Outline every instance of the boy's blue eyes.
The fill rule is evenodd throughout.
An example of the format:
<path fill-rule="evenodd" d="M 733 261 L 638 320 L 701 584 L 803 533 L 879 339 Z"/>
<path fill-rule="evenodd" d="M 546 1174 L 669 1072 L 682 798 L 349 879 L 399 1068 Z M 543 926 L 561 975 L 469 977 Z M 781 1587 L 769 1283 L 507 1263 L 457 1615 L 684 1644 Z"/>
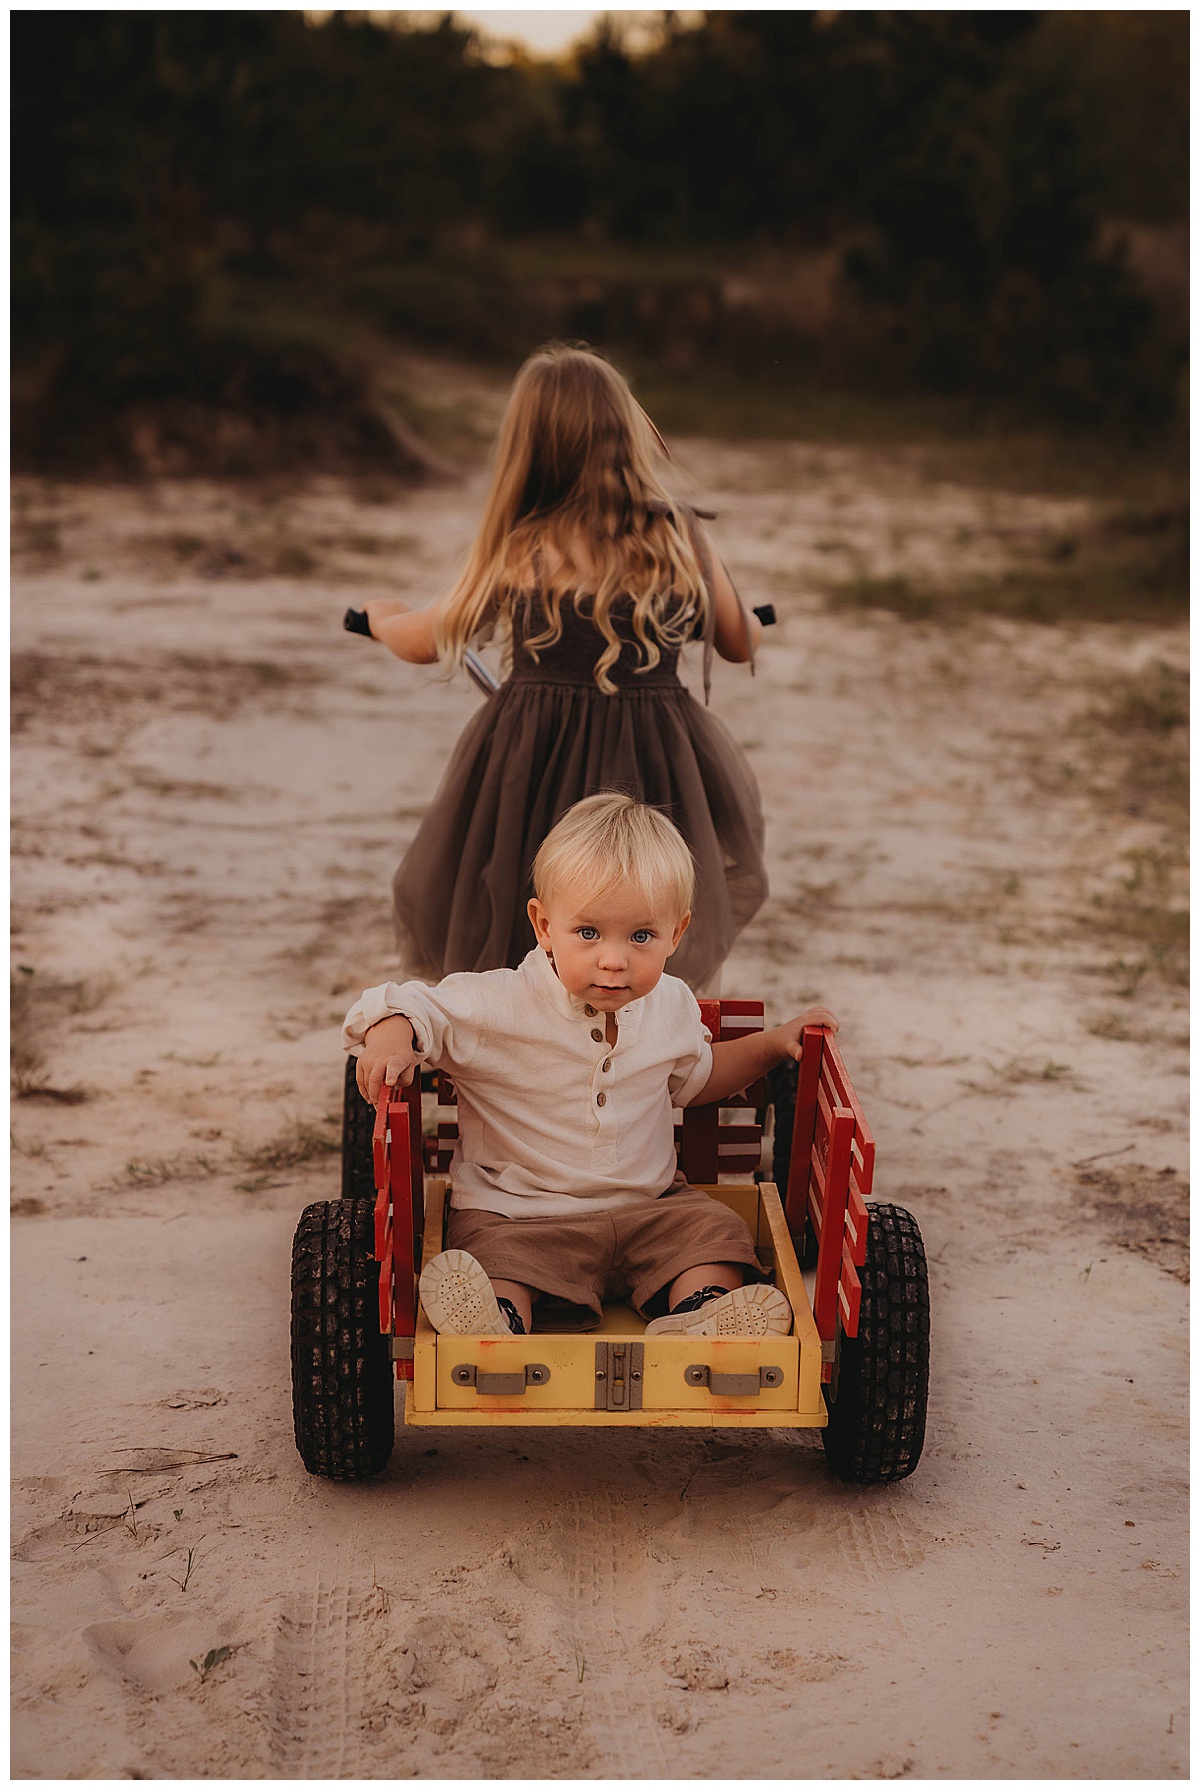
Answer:
<path fill-rule="evenodd" d="M 580 937 L 584 942 L 592 942 L 599 937 L 598 929 L 588 926 L 583 926 L 577 929 Z M 649 929 L 638 929 L 631 936 L 634 943 L 641 944 L 649 942 L 654 935 Z"/>

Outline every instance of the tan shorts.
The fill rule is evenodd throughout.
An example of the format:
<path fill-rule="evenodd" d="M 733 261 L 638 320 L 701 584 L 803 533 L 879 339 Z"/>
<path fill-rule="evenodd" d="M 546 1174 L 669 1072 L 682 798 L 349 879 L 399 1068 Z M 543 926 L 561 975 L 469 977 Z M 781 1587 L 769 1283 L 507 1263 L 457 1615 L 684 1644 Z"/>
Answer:
<path fill-rule="evenodd" d="M 647 1307 L 680 1274 L 694 1265 L 728 1263 L 743 1265 L 750 1281 L 763 1276 L 749 1229 L 740 1217 L 704 1192 L 680 1183 L 659 1197 L 633 1206 L 568 1216 L 509 1218 L 483 1209 L 449 1209 L 443 1247 L 463 1249 L 477 1259 L 490 1278 L 511 1280 L 535 1288 L 545 1296 L 535 1309 L 535 1329 L 591 1330 L 600 1318 L 604 1298 L 627 1299 L 643 1317 Z"/>

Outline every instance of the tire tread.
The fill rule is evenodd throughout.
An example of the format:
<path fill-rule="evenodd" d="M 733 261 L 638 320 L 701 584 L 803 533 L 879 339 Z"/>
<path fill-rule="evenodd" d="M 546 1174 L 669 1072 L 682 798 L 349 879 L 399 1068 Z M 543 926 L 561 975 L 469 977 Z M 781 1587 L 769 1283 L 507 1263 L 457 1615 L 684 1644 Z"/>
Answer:
<path fill-rule="evenodd" d="M 373 1257 L 373 1210 L 371 1201 L 347 1199 L 310 1204 L 301 1215 L 293 1242 L 291 1347 L 294 1430 L 297 1448 L 308 1471 L 334 1480 L 361 1481 L 383 1470 L 394 1444 L 394 1384 L 389 1339 L 380 1333 L 378 1323 L 378 1269 Z"/>
<path fill-rule="evenodd" d="M 925 1252 L 917 1222 L 907 1210 L 890 1204 L 870 1205 L 866 1257 L 861 1269 L 862 1297 L 857 1338 L 842 1338 L 836 1394 L 822 1438 L 830 1466 L 839 1477 L 863 1484 L 890 1484 L 913 1473 L 919 1461 L 925 1438 L 929 1361 L 929 1290 Z"/>

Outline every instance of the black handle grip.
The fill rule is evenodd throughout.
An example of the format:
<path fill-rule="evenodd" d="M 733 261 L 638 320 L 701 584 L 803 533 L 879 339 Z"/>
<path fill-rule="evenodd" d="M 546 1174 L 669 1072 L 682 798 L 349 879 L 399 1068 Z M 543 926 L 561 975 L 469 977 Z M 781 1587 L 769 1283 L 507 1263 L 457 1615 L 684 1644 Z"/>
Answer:
<path fill-rule="evenodd" d="M 775 625 L 777 621 L 776 611 L 774 605 L 769 603 L 754 607 L 753 612 L 763 626 Z"/>
<path fill-rule="evenodd" d="M 371 638 L 373 637 L 366 611 L 355 609 L 351 607 L 345 611 L 343 619 L 343 627 L 345 631 Z"/>

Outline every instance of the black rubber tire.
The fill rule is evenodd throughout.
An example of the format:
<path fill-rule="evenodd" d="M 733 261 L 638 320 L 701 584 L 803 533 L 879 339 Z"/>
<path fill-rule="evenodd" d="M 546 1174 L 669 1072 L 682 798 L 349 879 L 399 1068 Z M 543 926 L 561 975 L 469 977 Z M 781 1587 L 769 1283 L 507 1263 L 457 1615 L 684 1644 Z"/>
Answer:
<path fill-rule="evenodd" d="M 394 1444 L 394 1381 L 389 1338 L 379 1334 L 378 1268 L 373 1256 L 373 1209 L 370 1201 L 344 1200 L 317 1202 L 304 1210 L 295 1233 L 292 1262 L 292 1374 L 294 1429 L 297 1448 L 308 1472 L 339 1481 L 362 1481 L 386 1467 Z"/>
<path fill-rule="evenodd" d="M 793 1058 L 786 1058 L 768 1073 L 769 1098 L 774 1110 L 771 1179 L 776 1186 L 782 1202 L 786 1205 L 788 1179 L 796 1106 L 799 1065 Z M 802 1238 L 796 1237 L 797 1252 L 802 1270 L 815 1267 L 817 1259 L 817 1240 L 811 1224 L 806 1217 Z"/>
<path fill-rule="evenodd" d="M 343 1100 L 341 1194 L 344 1199 L 375 1199 L 372 1141 L 376 1110 L 360 1095 L 356 1080 L 356 1059 L 348 1056 L 346 1060 Z"/>
<path fill-rule="evenodd" d="M 925 1437 L 929 1360 L 929 1296 L 926 1257 L 917 1222 L 908 1211 L 890 1204 L 870 1205 L 865 1265 L 859 1270 L 863 1290 L 857 1338 L 841 1338 L 835 1393 L 822 1437 L 830 1467 L 840 1478 L 862 1484 L 890 1484 L 911 1474 L 919 1462 Z"/>

